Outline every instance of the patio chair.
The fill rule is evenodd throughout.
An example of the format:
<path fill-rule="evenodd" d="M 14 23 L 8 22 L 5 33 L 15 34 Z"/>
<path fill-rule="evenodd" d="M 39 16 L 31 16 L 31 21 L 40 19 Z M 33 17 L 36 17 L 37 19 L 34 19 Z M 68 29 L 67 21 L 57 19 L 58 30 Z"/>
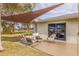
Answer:
<path fill-rule="evenodd" d="M 40 35 L 38 34 L 40 33 L 33 33 L 33 39 L 36 40 L 36 36 Z"/>
<path fill-rule="evenodd" d="M 27 44 L 28 45 L 34 44 L 33 43 L 32 38 L 27 38 L 26 36 Z"/>
<path fill-rule="evenodd" d="M 20 42 L 27 45 L 31 45 L 33 42 L 32 43 L 32 38 L 29 37 L 31 36 L 21 35 L 20 34 L 20 39 L 21 41 Z"/>
<path fill-rule="evenodd" d="M 21 43 L 26 44 L 27 42 L 27 41 L 24 35 L 23 34 L 18 37 L 20 37 L 20 41 Z"/>
<path fill-rule="evenodd" d="M 41 38 L 39 33 L 33 33 L 33 37 L 36 42 L 38 42 L 43 38 Z"/>

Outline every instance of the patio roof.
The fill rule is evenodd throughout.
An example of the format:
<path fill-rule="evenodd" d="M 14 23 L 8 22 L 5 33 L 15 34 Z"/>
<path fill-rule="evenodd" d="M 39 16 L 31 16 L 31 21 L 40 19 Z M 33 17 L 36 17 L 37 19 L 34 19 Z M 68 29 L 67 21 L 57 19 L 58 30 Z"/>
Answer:
<path fill-rule="evenodd" d="M 12 21 L 17 22 L 26 22 L 26 23 L 30 22 L 34 19 L 42 15 L 47 12 L 56 8 L 64 4 L 65 3 L 62 3 L 58 4 L 54 6 L 52 6 L 45 8 L 35 11 L 32 11 L 27 13 L 15 15 L 7 16 L 1 16 L 1 19 L 4 20 Z"/>

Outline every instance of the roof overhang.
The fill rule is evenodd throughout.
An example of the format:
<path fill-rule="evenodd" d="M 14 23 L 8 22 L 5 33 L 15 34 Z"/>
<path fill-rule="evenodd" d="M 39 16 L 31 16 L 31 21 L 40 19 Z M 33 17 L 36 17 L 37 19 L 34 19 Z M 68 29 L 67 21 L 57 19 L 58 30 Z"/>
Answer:
<path fill-rule="evenodd" d="M 35 22 L 47 22 L 59 20 L 63 20 L 75 18 L 79 18 L 79 13 L 74 13 L 72 14 L 68 14 L 56 17 L 45 19 L 41 20 L 37 19 L 39 20 Z"/>

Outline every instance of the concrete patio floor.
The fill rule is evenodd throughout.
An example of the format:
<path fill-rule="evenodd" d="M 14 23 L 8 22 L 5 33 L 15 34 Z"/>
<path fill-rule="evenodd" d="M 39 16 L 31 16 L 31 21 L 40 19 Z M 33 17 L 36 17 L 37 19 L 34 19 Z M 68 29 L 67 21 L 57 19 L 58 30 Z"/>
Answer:
<path fill-rule="evenodd" d="M 51 55 L 58 56 L 77 56 L 78 55 L 77 46 L 76 44 L 71 44 L 59 42 L 39 42 L 41 43 L 37 43 L 33 44 L 33 47 L 37 49 L 47 53 Z"/>

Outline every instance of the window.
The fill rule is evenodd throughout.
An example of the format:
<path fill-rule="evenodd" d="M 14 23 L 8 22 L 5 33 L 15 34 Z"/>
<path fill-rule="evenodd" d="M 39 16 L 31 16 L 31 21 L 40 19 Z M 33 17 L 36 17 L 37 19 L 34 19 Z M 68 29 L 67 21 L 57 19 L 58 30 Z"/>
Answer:
<path fill-rule="evenodd" d="M 50 37 L 54 35 L 54 39 L 59 40 L 66 40 L 65 36 L 66 38 L 66 34 L 65 27 L 66 27 L 65 23 L 58 23 L 54 24 L 49 24 L 48 27 L 48 37 Z"/>

